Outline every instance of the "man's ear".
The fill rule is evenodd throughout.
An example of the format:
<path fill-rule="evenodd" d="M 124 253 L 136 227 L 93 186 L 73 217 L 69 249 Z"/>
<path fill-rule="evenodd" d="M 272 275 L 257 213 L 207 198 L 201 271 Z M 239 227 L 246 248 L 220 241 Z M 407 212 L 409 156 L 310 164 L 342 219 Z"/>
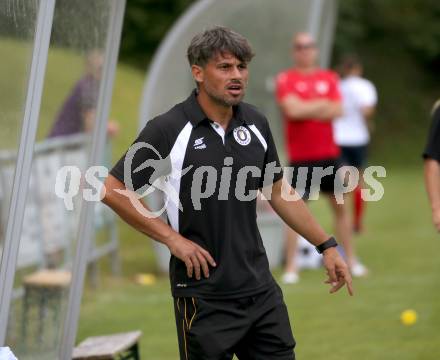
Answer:
<path fill-rule="evenodd" d="M 198 65 L 192 65 L 191 68 L 192 75 L 194 79 L 197 83 L 203 82 L 204 78 L 204 71 L 202 67 Z"/>

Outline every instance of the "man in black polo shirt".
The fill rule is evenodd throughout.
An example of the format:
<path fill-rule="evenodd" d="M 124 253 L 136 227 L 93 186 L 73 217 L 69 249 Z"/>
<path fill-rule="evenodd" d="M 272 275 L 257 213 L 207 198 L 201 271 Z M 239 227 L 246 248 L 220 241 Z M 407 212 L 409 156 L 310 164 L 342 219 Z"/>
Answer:
<path fill-rule="evenodd" d="M 170 275 L 181 359 L 231 359 L 235 353 L 239 359 L 294 359 L 294 340 L 281 291 L 270 273 L 266 255 L 256 223 L 256 197 L 259 190 L 263 191 L 270 204 L 286 223 L 316 246 L 322 252 L 332 293 L 346 285 L 352 295 L 351 279 L 347 266 L 337 252 L 335 239 L 329 237 L 315 221 L 302 201 L 288 201 L 286 195 L 295 195 L 294 190 L 283 179 L 277 153 L 266 118 L 252 106 L 241 101 L 244 96 L 248 78 L 247 65 L 253 57 L 252 49 L 244 37 L 226 28 L 215 27 L 195 36 L 188 49 L 188 58 L 197 87 L 186 101 L 175 106 L 167 112 L 149 121 L 128 151 L 115 166 L 106 180 L 106 194 L 103 201 L 112 208 L 127 222 L 141 232 L 166 245 L 171 251 Z M 140 205 L 139 197 L 149 192 L 153 188 L 164 192 L 168 224 L 152 214 L 146 205 Z M 288 191 L 282 194 L 282 184 Z"/>
<path fill-rule="evenodd" d="M 425 183 L 432 211 L 432 220 L 438 232 L 440 232 L 440 100 L 434 105 L 433 112 L 433 119 L 426 147 L 423 156 L 425 159 L 424 165 L 425 173 Z"/>

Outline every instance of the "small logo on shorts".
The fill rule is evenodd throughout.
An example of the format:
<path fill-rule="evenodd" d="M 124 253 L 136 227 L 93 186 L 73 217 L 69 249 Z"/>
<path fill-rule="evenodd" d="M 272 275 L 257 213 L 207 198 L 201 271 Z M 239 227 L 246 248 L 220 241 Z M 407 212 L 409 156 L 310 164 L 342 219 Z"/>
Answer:
<path fill-rule="evenodd" d="M 241 145 L 245 146 L 249 144 L 251 140 L 251 136 L 249 130 L 246 128 L 242 126 L 241 126 L 234 129 L 233 134 L 236 141 Z"/>
<path fill-rule="evenodd" d="M 181 288 L 186 288 L 187 286 L 187 284 L 183 283 L 178 283 L 177 282 L 176 287 Z"/>

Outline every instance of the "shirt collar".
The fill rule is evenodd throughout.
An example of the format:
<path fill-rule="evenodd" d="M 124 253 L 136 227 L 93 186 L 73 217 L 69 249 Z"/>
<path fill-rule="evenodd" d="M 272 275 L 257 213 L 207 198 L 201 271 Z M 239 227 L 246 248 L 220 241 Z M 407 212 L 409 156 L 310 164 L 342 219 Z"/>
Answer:
<path fill-rule="evenodd" d="M 194 89 L 191 94 L 184 103 L 184 110 L 190 121 L 194 127 L 198 126 L 203 120 L 210 120 L 203 111 L 200 105 L 197 100 L 197 93 L 198 93 L 197 89 Z M 242 124 L 247 122 L 243 116 L 242 105 L 240 102 L 239 104 L 233 107 L 233 119 L 231 119 L 231 122 L 236 122 Z"/>

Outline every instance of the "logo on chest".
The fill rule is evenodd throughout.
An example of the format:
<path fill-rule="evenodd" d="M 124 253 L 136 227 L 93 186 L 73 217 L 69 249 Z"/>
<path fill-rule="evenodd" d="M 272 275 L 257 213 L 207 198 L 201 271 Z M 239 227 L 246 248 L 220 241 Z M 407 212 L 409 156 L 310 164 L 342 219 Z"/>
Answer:
<path fill-rule="evenodd" d="M 325 81 L 318 81 L 315 86 L 316 92 L 321 95 L 328 93 L 329 88 L 329 84 Z"/>
<path fill-rule="evenodd" d="M 233 134 L 235 139 L 240 145 L 244 146 L 248 145 L 251 141 L 251 135 L 248 129 L 242 126 L 241 126 L 234 129 Z"/>
<path fill-rule="evenodd" d="M 295 84 L 295 86 L 296 90 L 300 93 L 303 93 L 307 91 L 308 89 L 308 84 L 302 81 L 300 81 Z"/>
<path fill-rule="evenodd" d="M 194 149 L 195 149 L 199 150 L 204 149 L 206 148 L 206 144 L 204 142 L 204 137 L 202 137 L 197 139 L 196 139 L 193 145 Z"/>

